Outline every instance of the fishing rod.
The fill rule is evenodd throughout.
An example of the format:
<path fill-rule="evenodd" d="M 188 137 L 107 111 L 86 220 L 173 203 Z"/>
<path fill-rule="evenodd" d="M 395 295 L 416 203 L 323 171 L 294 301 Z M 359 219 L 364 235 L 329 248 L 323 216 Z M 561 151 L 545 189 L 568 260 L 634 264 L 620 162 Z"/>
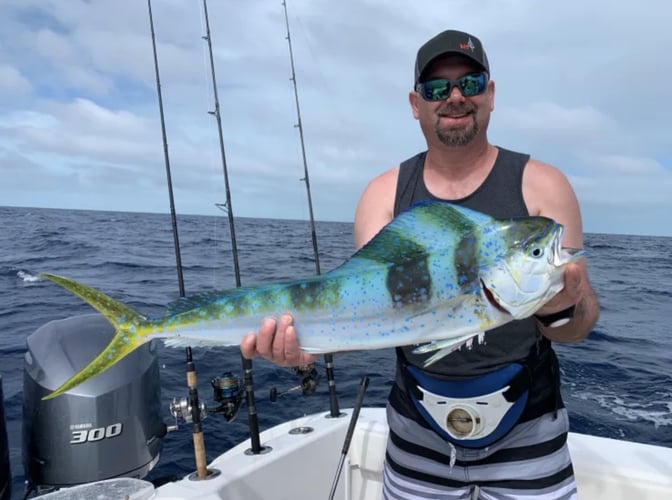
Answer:
<path fill-rule="evenodd" d="M 201 37 L 207 42 L 209 55 L 214 102 L 214 110 L 207 112 L 211 115 L 215 117 L 217 125 L 220 151 L 225 187 L 226 202 L 223 205 L 228 216 L 229 228 L 231 240 L 232 254 L 235 280 L 237 288 L 241 286 L 241 281 L 236 238 L 234 218 L 232 204 L 227 164 L 225 151 L 222 126 L 215 71 L 207 6 L 207 1 L 203 0 L 203 4 L 206 32 L 206 34 Z"/>
<path fill-rule="evenodd" d="M 241 287 L 241 281 L 235 232 L 235 227 L 224 144 L 220 110 L 218 96 L 211 37 L 207 6 L 207 1 L 203 0 L 203 4 L 206 33 L 202 38 L 207 42 L 209 55 L 214 102 L 214 110 L 208 112 L 216 118 L 226 194 L 225 206 L 228 217 L 235 279 L 236 287 Z M 248 420 L 251 442 L 251 453 L 256 454 L 261 453 L 262 449 L 260 442 L 258 416 L 256 410 L 252 371 L 252 361 L 245 358 L 241 355 L 242 365 L 244 374 L 245 390 L 248 413 Z"/>
<path fill-rule="evenodd" d="M 174 400 L 169 409 L 177 421 L 178 417 L 182 417 L 188 422 L 192 422 L 192 434 L 196 465 L 196 474 L 199 479 L 204 479 L 209 476 L 206 464 L 206 455 L 201 420 L 201 411 L 205 405 L 199 400 L 196 385 L 196 375 L 190 346 L 186 350 L 187 366 L 187 383 L 189 390 L 189 397 L 188 402 L 178 402 Z M 164 114 L 154 27 L 151 5 L 151 0 L 148 0 L 148 9 L 154 61 L 163 143 L 164 155 L 171 212 L 172 230 L 174 241 L 179 291 L 181 297 L 185 297 L 185 292 L 176 214 L 173 191 Z M 167 429 L 169 430 L 176 429 L 176 425 Z"/>
<path fill-rule="evenodd" d="M 187 365 L 186 369 L 187 379 L 187 383 L 189 390 L 189 402 L 191 409 L 191 416 L 193 423 L 193 433 L 194 451 L 196 459 L 196 474 L 199 479 L 204 479 L 208 476 L 204 439 L 201 420 L 201 405 L 198 398 L 197 377 L 192 355 L 191 347 L 186 347 L 186 353 Z"/>
<path fill-rule="evenodd" d="M 175 252 L 179 291 L 181 297 L 185 297 L 185 291 L 182 267 L 180 247 L 176 214 L 172 184 L 172 180 L 165 123 L 162 96 L 159 69 L 151 4 L 151 0 L 148 0 L 148 6 L 150 27 L 153 52 L 157 91 L 159 107 L 165 165 L 171 214 L 172 228 Z"/>
<path fill-rule="evenodd" d="M 315 262 L 317 274 L 320 274 L 320 269 L 319 256 L 316 233 L 316 229 L 313 210 L 308 168 L 300 109 L 293 54 L 287 8 L 286 1 L 283 0 L 282 4 L 284 9 L 287 33 L 286 39 L 288 42 L 291 71 L 291 80 L 293 85 L 297 115 L 297 122 L 295 126 L 299 131 L 304 171 L 304 176 L 301 180 L 305 182 L 307 193 L 313 249 L 315 258 Z"/>
<path fill-rule="evenodd" d="M 364 396 L 370 380 L 366 374 L 361 379 L 359 392 L 355 403 L 345 438 L 336 472 L 328 499 L 333 500 L 337 486 L 351 442 L 362 405 Z"/>
<path fill-rule="evenodd" d="M 304 171 L 304 177 L 300 180 L 305 182 L 309 212 L 311 228 L 312 243 L 314 255 L 316 272 L 317 275 L 321 274 L 315 222 L 313 210 L 308 168 L 300 109 L 296 77 L 287 8 L 286 0 L 283 0 L 282 5 L 283 6 L 287 32 L 286 39 L 288 43 L 290 60 L 291 74 L 291 80 L 293 84 L 297 117 L 297 122 L 295 126 L 299 131 Z M 341 416 L 336 393 L 332 354 L 325 354 L 324 356 L 328 385 L 330 405 L 330 416 L 335 418 Z"/>

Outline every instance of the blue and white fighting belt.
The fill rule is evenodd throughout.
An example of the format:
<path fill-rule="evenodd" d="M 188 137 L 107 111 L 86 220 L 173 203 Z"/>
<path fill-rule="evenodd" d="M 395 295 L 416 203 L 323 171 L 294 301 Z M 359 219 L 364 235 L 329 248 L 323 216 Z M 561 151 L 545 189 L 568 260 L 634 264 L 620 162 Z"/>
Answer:
<path fill-rule="evenodd" d="M 436 432 L 454 444 L 465 447 L 476 448 L 487 446 L 505 435 L 517 423 L 527 403 L 529 382 L 529 375 L 523 365 L 514 363 L 496 371 L 476 378 L 457 381 L 442 380 L 431 376 L 416 367 L 408 365 L 405 369 L 410 376 L 405 376 L 405 381 L 417 410 Z"/>

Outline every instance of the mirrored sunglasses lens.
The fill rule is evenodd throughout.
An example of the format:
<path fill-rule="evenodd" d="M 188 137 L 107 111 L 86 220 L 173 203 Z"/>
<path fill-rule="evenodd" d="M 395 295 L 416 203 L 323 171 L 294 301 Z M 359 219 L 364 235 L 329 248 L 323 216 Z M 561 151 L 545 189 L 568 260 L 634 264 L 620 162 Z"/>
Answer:
<path fill-rule="evenodd" d="M 483 74 L 477 75 L 467 75 L 459 79 L 460 90 L 464 96 L 473 96 L 482 93 L 485 89 L 485 78 Z"/>
<path fill-rule="evenodd" d="M 422 93 L 424 98 L 431 101 L 435 101 L 447 99 L 449 92 L 450 83 L 446 80 L 433 80 L 428 82 L 424 82 L 422 85 Z"/>

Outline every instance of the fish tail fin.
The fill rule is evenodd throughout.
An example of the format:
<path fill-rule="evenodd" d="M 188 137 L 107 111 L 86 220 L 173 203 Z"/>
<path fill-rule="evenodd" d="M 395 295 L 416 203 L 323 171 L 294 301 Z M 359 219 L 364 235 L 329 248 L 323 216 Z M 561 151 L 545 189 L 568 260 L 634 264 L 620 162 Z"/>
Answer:
<path fill-rule="evenodd" d="M 58 388 L 42 399 L 46 400 L 54 398 L 100 374 L 108 369 L 134 350 L 149 340 L 146 336 L 151 332 L 149 327 L 151 322 L 143 315 L 135 311 L 131 308 L 113 299 L 99 291 L 70 279 L 48 273 L 40 273 L 39 277 L 47 279 L 59 285 L 85 301 L 104 316 L 115 327 L 115 335 L 105 349 L 82 369 L 67 380 Z"/>

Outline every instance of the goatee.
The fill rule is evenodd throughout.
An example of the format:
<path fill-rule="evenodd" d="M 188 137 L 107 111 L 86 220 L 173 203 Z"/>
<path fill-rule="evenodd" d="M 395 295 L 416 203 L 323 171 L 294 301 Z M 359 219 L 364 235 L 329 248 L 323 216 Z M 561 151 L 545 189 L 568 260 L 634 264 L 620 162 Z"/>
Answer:
<path fill-rule="evenodd" d="M 441 115 L 438 116 L 434 126 L 435 133 L 438 139 L 445 145 L 449 147 L 454 147 L 467 145 L 474 140 L 478 133 L 479 127 L 474 115 L 472 113 L 472 126 L 462 129 L 443 129 L 439 126 Z"/>

